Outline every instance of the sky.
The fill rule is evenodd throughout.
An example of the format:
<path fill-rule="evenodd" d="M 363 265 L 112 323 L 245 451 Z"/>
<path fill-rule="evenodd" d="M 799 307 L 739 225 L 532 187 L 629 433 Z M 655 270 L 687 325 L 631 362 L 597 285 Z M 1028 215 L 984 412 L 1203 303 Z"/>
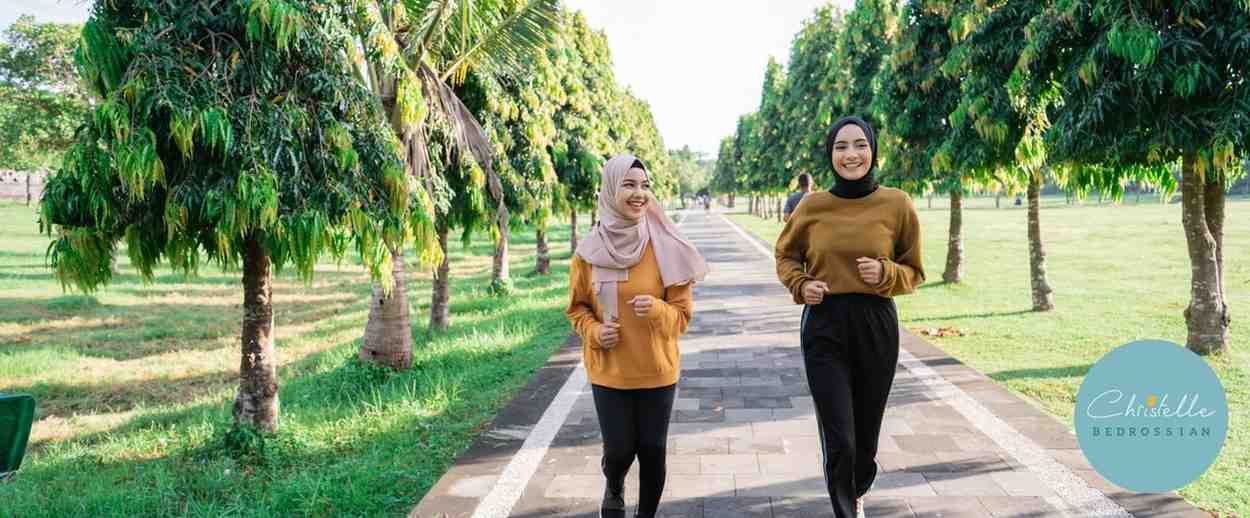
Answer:
<path fill-rule="evenodd" d="M 686 144 L 715 158 L 721 138 L 733 134 L 738 116 L 757 109 L 766 66 L 770 55 L 783 65 L 788 61 L 791 42 L 805 19 L 827 0 L 565 0 L 567 7 L 582 11 L 590 25 L 605 31 L 612 54 L 616 79 L 649 103 L 658 128 L 668 148 L 679 148 Z M 834 4 L 849 10 L 854 0 L 833 0 Z"/>
<path fill-rule="evenodd" d="M 649 104 L 665 145 L 670 148 L 689 147 L 715 157 L 720 139 L 733 133 L 738 116 L 757 109 L 766 64 L 770 55 L 784 65 L 788 60 L 791 41 L 803 22 L 819 6 L 831 0 L 563 0 L 570 9 L 582 11 L 591 26 L 606 32 L 613 58 L 616 79 Z M 90 2 L 82 0 L 0 0 L 0 27 L 8 27 L 21 13 L 31 13 L 40 21 L 82 22 L 87 18 Z M 834 4 L 849 10 L 854 0 L 832 0 Z"/>

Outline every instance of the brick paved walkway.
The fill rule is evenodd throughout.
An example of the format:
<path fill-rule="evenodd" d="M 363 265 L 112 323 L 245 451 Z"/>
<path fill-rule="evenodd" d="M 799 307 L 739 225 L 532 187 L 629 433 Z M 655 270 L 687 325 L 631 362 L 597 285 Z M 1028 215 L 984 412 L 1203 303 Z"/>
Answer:
<path fill-rule="evenodd" d="M 668 477 L 660 516 L 711 518 L 762 517 L 833 517 L 823 485 L 815 418 L 797 340 L 800 311 L 776 280 L 771 253 L 720 215 L 691 212 L 681 228 L 708 258 L 713 272 L 695 289 L 696 315 L 682 344 L 682 371 L 669 437 Z M 1123 491 L 1100 478 L 1085 461 L 1074 436 L 1065 426 L 911 333 L 904 331 L 900 363 L 885 415 L 878 460 L 882 470 L 865 500 L 867 517 L 1208 516 L 1172 494 L 1136 494 Z M 604 482 L 599 467 L 601 444 L 590 390 L 580 365 L 579 346 L 574 338 L 538 373 L 481 438 L 457 462 L 410 515 L 417 517 L 595 517 Z M 637 496 L 637 465 L 625 483 L 630 514 Z"/>

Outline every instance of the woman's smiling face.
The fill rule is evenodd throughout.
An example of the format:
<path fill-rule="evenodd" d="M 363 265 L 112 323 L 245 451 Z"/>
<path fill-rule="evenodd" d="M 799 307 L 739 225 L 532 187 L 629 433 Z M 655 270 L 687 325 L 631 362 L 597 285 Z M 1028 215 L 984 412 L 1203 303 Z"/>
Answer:
<path fill-rule="evenodd" d="M 630 220 L 637 221 L 642 217 L 650 198 L 651 183 L 644 168 L 632 167 L 623 177 L 616 190 L 615 203 L 618 212 L 624 217 Z"/>
<path fill-rule="evenodd" d="M 855 124 L 847 124 L 838 130 L 831 153 L 831 161 L 837 174 L 844 179 L 852 181 L 862 178 L 868 173 L 872 159 L 872 150 L 863 129 Z"/>

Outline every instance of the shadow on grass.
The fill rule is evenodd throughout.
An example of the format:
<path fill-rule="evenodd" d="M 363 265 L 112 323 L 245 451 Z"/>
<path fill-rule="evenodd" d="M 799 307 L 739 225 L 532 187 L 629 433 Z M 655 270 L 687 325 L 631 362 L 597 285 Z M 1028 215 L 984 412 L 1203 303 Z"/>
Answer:
<path fill-rule="evenodd" d="M 38 322 L 11 338 L 16 345 L 6 348 L 6 352 L 18 353 L 53 347 L 67 348 L 84 356 L 125 361 L 135 360 L 176 350 L 207 351 L 221 349 L 220 338 L 238 334 L 242 313 L 241 304 L 212 305 L 154 302 L 147 304 L 119 306 L 100 304 L 71 313 L 47 311 L 43 305 L 20 299 L 0 299 L 0 305 L 21 313 L 39 315 Z M 355 297 L 296 304 L 274 304 L 278 330 L 289 325 L 303 325 L 337 317 L 343 313 L 367 308 L 368 301 L 365 294 Z M 0 316 L 0 321 L 17 322 L 7 308 Z"/>
<path fill-rule="evenodd" d="M 998 381 L 1007 381 L 1017 379 L 1074 378 L 1080 378 L 1086 375 L 1093 364 L 1085 364 L 1062 367 L 1019 369 L 1000 371 L 985 374 Z"/>
<path fill-rule="evenodd" d="M 0 250 L 0 258 L 40 258 L 45 255 L 41 251 L 29 251 L 25 252 L 8 250 Z"/>
<path fill-rule="evenodd" d="M 422 344 L 429 347 L 411 370 L 395 373 L 354 361 L 357 340 L 341 343 L 328 350 L 308 356 L 282 368 L 280 395 L 283 413 L 279 435 L 268 442 L 264 465 L 241 465 L 233 454 L 217 444 L 230 419 L 228 400 L 146 415 L 108 431 L 77 439 L 70 445 L 35 455 L 15 483 L 0 488 L 0 499 L 19 503 L 12 512 L 64 516 L 86 515 L 104 509 L 128 515 L 184 514 L 190 507 L 211 515 L 233 508 L 229 514 L 262 515 L 367 515 L 404 513 L 416 503 L 534 371 L 562 342 L 563 326 L 536 326 L 515 344 L 487 346 L 476 344 L 450 349 L 438 345 L 481 331 L 473 323 L 454 321 L 451 331 Z M 140 455 L 103 453 L 115 449 L 105 445 L 155 443 L 157 435 L 173 441 L 167 451 Z M 503 308 L 502 319 L 519 322 L 557 321 L 549 310 Z M 96 445 L 88 455 L 93 469 L 84 471 L 75 445 Z M 211 427 L 216 435 L 207 436 L 196 427 Z M 65 494 L 77 495 L 72 499 L 56 498 Z"/>
<path fill-rule="evenodd" d="M 938 320 L 952 320 L 999 317 L 1010 316 L 1016 316 L 1035 313 L 1031 310 L 1018 310 L 1016 311 L 973 313 L 946 315 L 933 315 L 921 316 L 905 319 L 901 319 L 901 322 L 916 322 Z"/>
<path fill-rule="evenodd" d="M 107 383 L 53 383 L 41 382 L 5 388 L 13 391 L 31 393 L 41 402 L 40 418 L 52 415 L 65 416 L 91 412 L 102 407 L 108 408 L 110 412 L 124 412 L 138 407 L 171 404 L 194 399 L 200 395 L 231 386 L 236 380 L 234 371 L 217 371 L 188 377 L 155 379 L 118 385 Z M 563 285 L 553 285 L 560 279 L 553 276 L 538 279 L 509 299 L 486 297 L 472 298 L 454 307 L 456 313 L 447 332 L 427 338 L 426 322 L 414 316 L 413 331 L 416 347 L 458 340 L 484 332 L 482 321 L 499 322 L 499 333 L 511 333 L 559 313 L 559 309 L 540 307 L 522 309 L 517 306 L 532 298 L 546 299 L 564 291 Z M 355 329 L 363 331 L 363 324 L 357 319 L 335 318 L 342 312 L 367 311 L 366 300 L 353 301 L 347 308 L 311 304 L 284 319 L 285 323 L 331 321 L 302 335 L 283 337 L 279 343 L 279 354 L 283 342 L 298 340 L 303 336 L 332 335 Z M 147 348 L 144 343 L 130 343 L 127 348 L 104 351 L 80 344 L 70 349 L 86 356 L 108 357 L 120 360 L 139 359 L 148 354 L 159 354 L 169 351 L 169 345 L 153 340 Z M 282 367 L 284 372 L 297 373 L 307 371 L 309 366 L 323 363 L 324 350 Z M 474 358 L 470 365 L 493 354 L 490 349 L 474 347 L 471 354 Z M 49 345 L 20 346 L 10 349 L 16 351 L 43 349 Z M 205 341 L 203 350 L 221 349 L 219 342 Z M 423 355 L 419 349 L 414 354 L 418 362 L 422 361 Z M 191 308 L 196 313 L 207 310 L 203 308 Z M 344 346 L 340 343 L 327 351 Z M 226 348 L 232 354 L 235 348 Z M 177 306 L 184 312 L 188 308 Z"/>

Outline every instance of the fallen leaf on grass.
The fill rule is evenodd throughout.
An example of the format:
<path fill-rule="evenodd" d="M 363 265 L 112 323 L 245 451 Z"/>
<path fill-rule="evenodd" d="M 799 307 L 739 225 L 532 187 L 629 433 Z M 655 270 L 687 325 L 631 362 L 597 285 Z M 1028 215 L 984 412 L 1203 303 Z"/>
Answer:
<path fill-rule="evenodd" d="M 951 327 L 944 327 L 936 328 L 928 327 L 919 329 L 919 334 L 927 336 L 942 337 L 959 336 L 961 337 L 967 334 L 961 330 Z"/>

